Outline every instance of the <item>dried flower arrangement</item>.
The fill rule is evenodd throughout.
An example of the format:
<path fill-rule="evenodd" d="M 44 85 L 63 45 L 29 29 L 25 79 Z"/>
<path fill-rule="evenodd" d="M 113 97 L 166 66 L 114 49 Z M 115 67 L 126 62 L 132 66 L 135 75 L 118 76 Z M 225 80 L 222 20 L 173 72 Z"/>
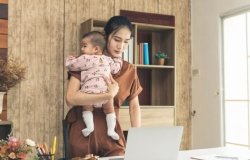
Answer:
<path fill-rule="evenodd" d="M 25 76 L 27 66 L 23 63 L 17 59 L 12 57 L 9 57 L 7 61 L 5 60 L 0 59 L 0 91 L 6 91 L 12 87 L 13 87 L 17 84 L 26 77 Z"/>

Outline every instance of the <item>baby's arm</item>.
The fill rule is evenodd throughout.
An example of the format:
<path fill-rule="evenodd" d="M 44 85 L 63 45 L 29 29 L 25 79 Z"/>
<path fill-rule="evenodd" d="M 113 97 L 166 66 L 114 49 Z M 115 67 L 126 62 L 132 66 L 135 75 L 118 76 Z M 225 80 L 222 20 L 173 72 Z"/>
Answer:
<path fill-rule="evenodd" d="M 113 59 L 111 58 L 110 57 L 111 61 L 110 65 L 111 69 L 111 73 L 114 74 L 118 73 L 121 69 L 122 68 L 123 60 L 121 57 L 114 57 Z"/>
<path fill-rule="evenodd" d="M 118 92 L 119 90 L 119 86 L 117 82 L 111 77 L 111 83 L 107 83 L 108 87 L 108 92 L 106 93 L 94 94 L 90 94 L 82 92 L 79 92 L 80 84 L 80 80 L 77 78 L 73 76 L 71 76 L 69 81 L 66 93 L 66 102 L 69 106 L 82 105 L 91 105 L 94 103 L 92 102 L 98 103 L 103 102 L 103 101 L 112 99 Z"/>
<path fill-rule="evenodd" d="M 86 64 L 86 59 L 84 55 L 79 56 L 81 57 L 76 58 L 72 56 L 69 56 L 67 57 L 65 66 L 71 71 L 79 71 L 83 70 Z"/>

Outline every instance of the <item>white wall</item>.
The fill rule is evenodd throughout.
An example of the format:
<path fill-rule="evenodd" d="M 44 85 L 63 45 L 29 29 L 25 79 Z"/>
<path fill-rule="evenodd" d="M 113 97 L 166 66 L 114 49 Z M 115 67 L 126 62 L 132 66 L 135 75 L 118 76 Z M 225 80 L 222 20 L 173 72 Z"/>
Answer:
<path fill-rule="evenodd" d="M 223 145 L 223 129 L 221 113 L 220 96 L 222 93 L 222 88 L 220 85 L 220 54 L 221 56 L 220 47 L 220 17 L 226 13 L 248 7 L 250 7 L 250 0 L 191 0 L 191 7 L 192 11 L 191 20 L 192 56 L 192 68 L 200 71 L 200 75 L 193 75 L 192 84 L 192 108 L 197 112 L 193 119 L 192 142 L 193 148 L 202 148 L 215 147 Z"/>

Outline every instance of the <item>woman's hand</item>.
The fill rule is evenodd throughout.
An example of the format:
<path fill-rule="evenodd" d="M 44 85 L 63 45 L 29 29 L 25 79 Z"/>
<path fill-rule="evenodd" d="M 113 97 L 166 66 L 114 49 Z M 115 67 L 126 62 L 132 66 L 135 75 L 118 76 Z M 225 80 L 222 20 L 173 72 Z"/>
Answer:
<path fill-rule="evenodd" d="M 117 82 L 112 79 L 111 78 L 111 82 L 107 83 L 109 91 L 106 93 L 94 94 L 90 94 L 79 91 L 80 85 L 80 80 L 77 78 L 73 76 L 71 76 L 69 81 L 68 84 L 66 95 L 66 102 L 69 106 L 84 105 L 91 105 L 94 103 L 101 103 L 104 101 L 112 99 L 117 93 L 119 89 Z"/>
<path fill-rule="evenodd" d="M 112 98 L 115 97 L 119 90 L 119 86 L 117 82 L 114 80 L 112 76 L 110 76 L 110 81 L 112 82 L 108 83 L 107 82 L 108 88 L 108 90 Z"/>

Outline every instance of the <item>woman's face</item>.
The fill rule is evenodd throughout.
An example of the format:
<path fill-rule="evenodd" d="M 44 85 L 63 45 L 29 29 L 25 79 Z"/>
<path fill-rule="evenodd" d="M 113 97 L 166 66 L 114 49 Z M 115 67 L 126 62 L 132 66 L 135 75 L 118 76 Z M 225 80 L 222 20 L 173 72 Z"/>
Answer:
<path fill-rule="evenodd" d="M 122 57 L 122 55 L 124 51 L 128 46 L 128 41 L 130 40 L 131 36 L 131 32 L 127 27 L 123 27 L 115 33 L 112 33 L 108 38 L 108 42 L 107 46 L 108 54 L 112 57 Z"/>

